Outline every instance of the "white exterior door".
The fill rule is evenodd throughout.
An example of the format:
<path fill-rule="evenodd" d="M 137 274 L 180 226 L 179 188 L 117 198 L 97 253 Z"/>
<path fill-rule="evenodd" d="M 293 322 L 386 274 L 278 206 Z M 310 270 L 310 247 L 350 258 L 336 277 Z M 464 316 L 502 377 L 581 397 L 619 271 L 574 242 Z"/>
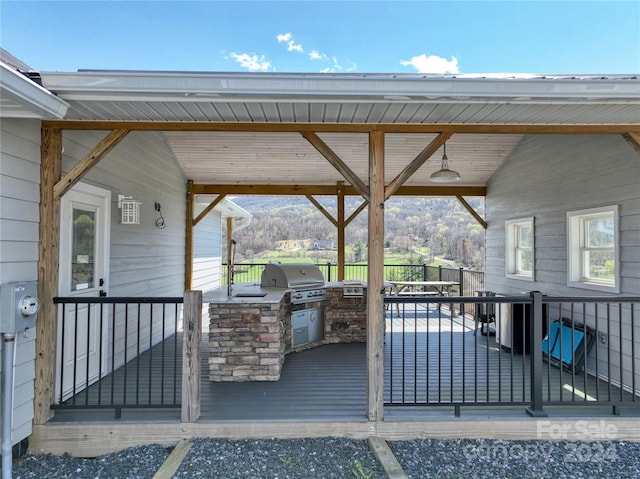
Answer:
<path fill-rule="evenodd" d="M 111 191 L 80 183 L 61 198 L 59 293 L 60 297 L 93 297 L 106 296 L 108 284 Z M 102 320 L 100 305 L 83 305 L 65 304 L 58 308 L 58 360 L 56 387 L 56 401 L 65 400 L 100 378 L 106 371 L 106 342 L 108 335 L 107 320 L 110 314 L 106 304 L 102 307 Z"/>

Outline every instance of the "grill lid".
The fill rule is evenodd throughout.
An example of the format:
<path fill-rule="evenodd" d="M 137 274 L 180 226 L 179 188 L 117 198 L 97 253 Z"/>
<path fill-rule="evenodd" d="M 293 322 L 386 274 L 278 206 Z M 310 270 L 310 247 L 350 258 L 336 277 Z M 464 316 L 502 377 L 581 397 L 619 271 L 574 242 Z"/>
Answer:
<path fill-rule="evenodd" d="M 270 263 L 265 265 L 265 268 L 262 274 L 261 283 L 261 287 L 269 287 L 295 289 L 299 290 L 313 288 L 324 287 L 324 278 L 319 268 L 312 263 L 297 263 L 275 264 Z"/>

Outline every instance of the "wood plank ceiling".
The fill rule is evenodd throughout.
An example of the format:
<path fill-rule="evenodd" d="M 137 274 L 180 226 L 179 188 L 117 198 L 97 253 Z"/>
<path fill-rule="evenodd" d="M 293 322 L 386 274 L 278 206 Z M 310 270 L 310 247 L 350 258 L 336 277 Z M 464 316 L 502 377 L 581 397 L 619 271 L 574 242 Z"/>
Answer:
<path fill-rule="evenodd" d="M 168 143 L 187 177 L 200 184 L 271 184 L 275 185 L 308 184 L 332 185 L 345 179 L 335 170 L 301 134 L 294 132 L 179 132 L 164 132 Z M 455 134 L 447 143 L 447 154 L 451 168 L 459 172 L 463 179 L 455 185 L 464 186 L 483 186 L 520 140 L 521 134 Z M 406 133 L 390 133 L 385 136 L 385 185 L 389 182 L 435 138 L 436 134 Z M 325 133 L 317 134 L 362 180 L 367 180 L 368 168 L 368 135 L 364 133 Z M 442 153 L 440 148 L 405 184 L 409 186 L 426 185 L 429 175 L 440 168 Z"/>

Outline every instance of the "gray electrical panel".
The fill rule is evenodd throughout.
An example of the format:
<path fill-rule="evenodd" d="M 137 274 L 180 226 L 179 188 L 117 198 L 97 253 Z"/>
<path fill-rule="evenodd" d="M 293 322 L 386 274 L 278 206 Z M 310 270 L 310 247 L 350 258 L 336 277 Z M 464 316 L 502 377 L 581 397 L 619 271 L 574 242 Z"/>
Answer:
<path fill-rule="evenodd" d="M 26 282 L 24 283 L 13 283 L 0 285 L 0 333 L 12 333 L 28 329 L 35 329 L 37 313 L 39 309 L 39 301 L 37 295 L 37 282 Z"/>

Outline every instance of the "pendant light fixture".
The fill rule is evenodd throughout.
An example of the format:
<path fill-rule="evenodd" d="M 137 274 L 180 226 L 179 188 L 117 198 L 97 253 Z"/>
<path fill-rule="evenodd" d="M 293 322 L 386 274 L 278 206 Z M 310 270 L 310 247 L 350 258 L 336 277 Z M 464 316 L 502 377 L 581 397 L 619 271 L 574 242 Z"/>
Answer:
<path fill-rule="evenodd" d="M 446 141 L 443 146 L 444 147 L 444 151 L 440 170 L 433 173 L 430 177 L 431 182 L 443 183 L 447 183 L 459 181 L 461 178 L 460 174 L 457 172 L 449 169 L 448 159 L 446 153 Z"/>

